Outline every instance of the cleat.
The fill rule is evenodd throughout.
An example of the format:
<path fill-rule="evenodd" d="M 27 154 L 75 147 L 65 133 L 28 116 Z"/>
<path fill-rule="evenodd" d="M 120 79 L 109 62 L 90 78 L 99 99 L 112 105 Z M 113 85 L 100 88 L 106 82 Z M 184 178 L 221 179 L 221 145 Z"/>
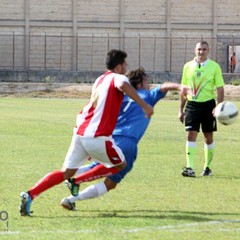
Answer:
<path fill-rule="evenodd" d="M 75 178 L 72 178 L 67 180 L 66 179 L 65 183 L 67 187 L 68 187 L 70 191 L 73 196 L 78 196 L 79 192 L 79 184 L 75 184 L 74 179 Z"/>
<path fill-rule="evenodd" d="M 22 192 L 20 195 L 21 199 L 20 201 L 19 212 L 21 216 L 30 216 L 30 207 L 32 200 L 30 196 L 27 192 Z"/>
<path fill-rule="evenodd" d="M 191 168 L 184 167 L 182 170 L 182 176 L 187 177 L 195 177 L 195 173 L 193 169 Z"/>
<path fill-rule="evenodd" d="M 201 175 L 202 176 L 212 176 L 212 170 L 208 167 L 206 167 L 203 171 Z"/>
<path fill-rule="evenodd" d="M 67 209 L 72 211 L 76 211 L 76 207 L 75 202 L 73 203 L 71 203 L 69 199 L 65 198 L 64 197 L 61 201 L 61 206 L 62 206 Z"/>

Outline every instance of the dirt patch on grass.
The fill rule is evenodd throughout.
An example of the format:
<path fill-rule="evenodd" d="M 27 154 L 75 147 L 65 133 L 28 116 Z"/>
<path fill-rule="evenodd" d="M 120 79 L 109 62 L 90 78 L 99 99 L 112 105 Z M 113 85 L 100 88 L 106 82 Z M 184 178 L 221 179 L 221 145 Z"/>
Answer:
<path fill-rule="evenodd" d="M 12 83 L 2 82 L 0 85 L 0 97 L 5 97 L 9 96 L 16 97 L 26 97 L 49 98 L 80 98 L 84 99 L 89 98 L 91 94 L 92 84 L 84 84 L 62 83 L 50 83 L 52 84 L 46 83 Z M 225 85 L 225 100 L 231 100 L 240 101 L 240 86 Z M 167 96 L 168 99 L 178 99 L 178 93 L 174 92 L 169 92 Z"/>
<path fill-rule="evenodd" d="M 50 83 L 52 84 L 44 83 L 0 83 L 0 96 L 4 97 L 5 96 L 22 97 L 55 98 L 89 98 L 91 93 L 92 85 L 90 84 L 81 84 L 59 83 Z"/>

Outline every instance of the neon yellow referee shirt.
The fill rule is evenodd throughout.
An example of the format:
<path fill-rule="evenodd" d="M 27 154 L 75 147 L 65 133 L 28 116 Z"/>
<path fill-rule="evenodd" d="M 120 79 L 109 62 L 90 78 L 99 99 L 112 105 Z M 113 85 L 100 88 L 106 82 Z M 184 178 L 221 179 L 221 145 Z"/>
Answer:
<path fill-rule="evenodd" d="M 224 86 L 224 82 L 221 69 L 218 63 L 217 63 L 212 60 L 208 59 L 204 62 L 200 64 L 199 64 L 193 59 L 192 61 L 188 62 L 184 65 L 181 83 L 190 87 L 192 91 L 193 95 L 194 96 L 186 96 L 189 101 L 201 102 L 205 102 L 210 100 L 215 99 L 215 95 L 214 91 L 216 86 L 216 88 Z"/>

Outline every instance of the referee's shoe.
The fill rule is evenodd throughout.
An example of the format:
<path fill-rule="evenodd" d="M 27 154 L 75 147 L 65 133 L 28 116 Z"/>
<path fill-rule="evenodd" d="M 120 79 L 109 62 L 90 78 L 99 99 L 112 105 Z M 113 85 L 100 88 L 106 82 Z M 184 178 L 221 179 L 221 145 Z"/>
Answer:
<path fill-rule="evenodd" d="M 212 170 L 208 167 L 206 167 L 203 171 L 201 175 L 202 176 L 211 176 L 212 174 Z"/>
<path fill-rule="evenodd" d="M 184 167 L 182 170 L 182 176 L 187 177 L 195 177 L 195 173 L 193 169 L 192 168 Z"/>

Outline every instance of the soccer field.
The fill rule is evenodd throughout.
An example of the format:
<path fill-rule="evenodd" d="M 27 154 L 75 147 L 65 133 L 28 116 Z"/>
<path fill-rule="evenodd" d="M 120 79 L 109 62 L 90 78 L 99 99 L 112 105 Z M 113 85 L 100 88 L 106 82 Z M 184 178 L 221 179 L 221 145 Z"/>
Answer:
<path fill-rule="evenodd" d="M 0 193 L 0 239 L 84 239 L 89 240 L 114 239 L 164 239 L 171 239 L 178 240 L 187 239 L 236 240 L 240 239 L 240 118 L 233 125 L 227 126 L 218 125 L 218 131 L 215 135 L 216 151 L 212 166 L 213 177 L 200 177 L 204 163 L 203 156 L 203 139 L 200 133 L 198 139 L 195 166 L 196 178 L 185 178 L 181 176 L 181 170 L 185 163 L 185 132 L 184 127 L 177 119 L 179 101 L 160 101 L 155 108 L 155 113 L 148 129 L 139 145 L 139 154 L 133 170 L 116 189 L 99 198 L 82 202 L 77 202 L 77 211 L 67 211 L 60 206 L 60 200 L 70 194 L 62 183 L 41 195 L 32 203 L 33 217 L 19 217 L 18 207 L 20 199 L 19 193 L 28 189 L 47 173 L 61 168 L 71 140 L 72 129 L 75 124 L 76 115 L 87 100 L 59 99 L 1 98 L 0 103 L 0 162 L 1 170 Z M 85 188 L 90 183 L 81 185 L 81 189 Z M 237 105 L 240 110 L 240 102 Z"/>

